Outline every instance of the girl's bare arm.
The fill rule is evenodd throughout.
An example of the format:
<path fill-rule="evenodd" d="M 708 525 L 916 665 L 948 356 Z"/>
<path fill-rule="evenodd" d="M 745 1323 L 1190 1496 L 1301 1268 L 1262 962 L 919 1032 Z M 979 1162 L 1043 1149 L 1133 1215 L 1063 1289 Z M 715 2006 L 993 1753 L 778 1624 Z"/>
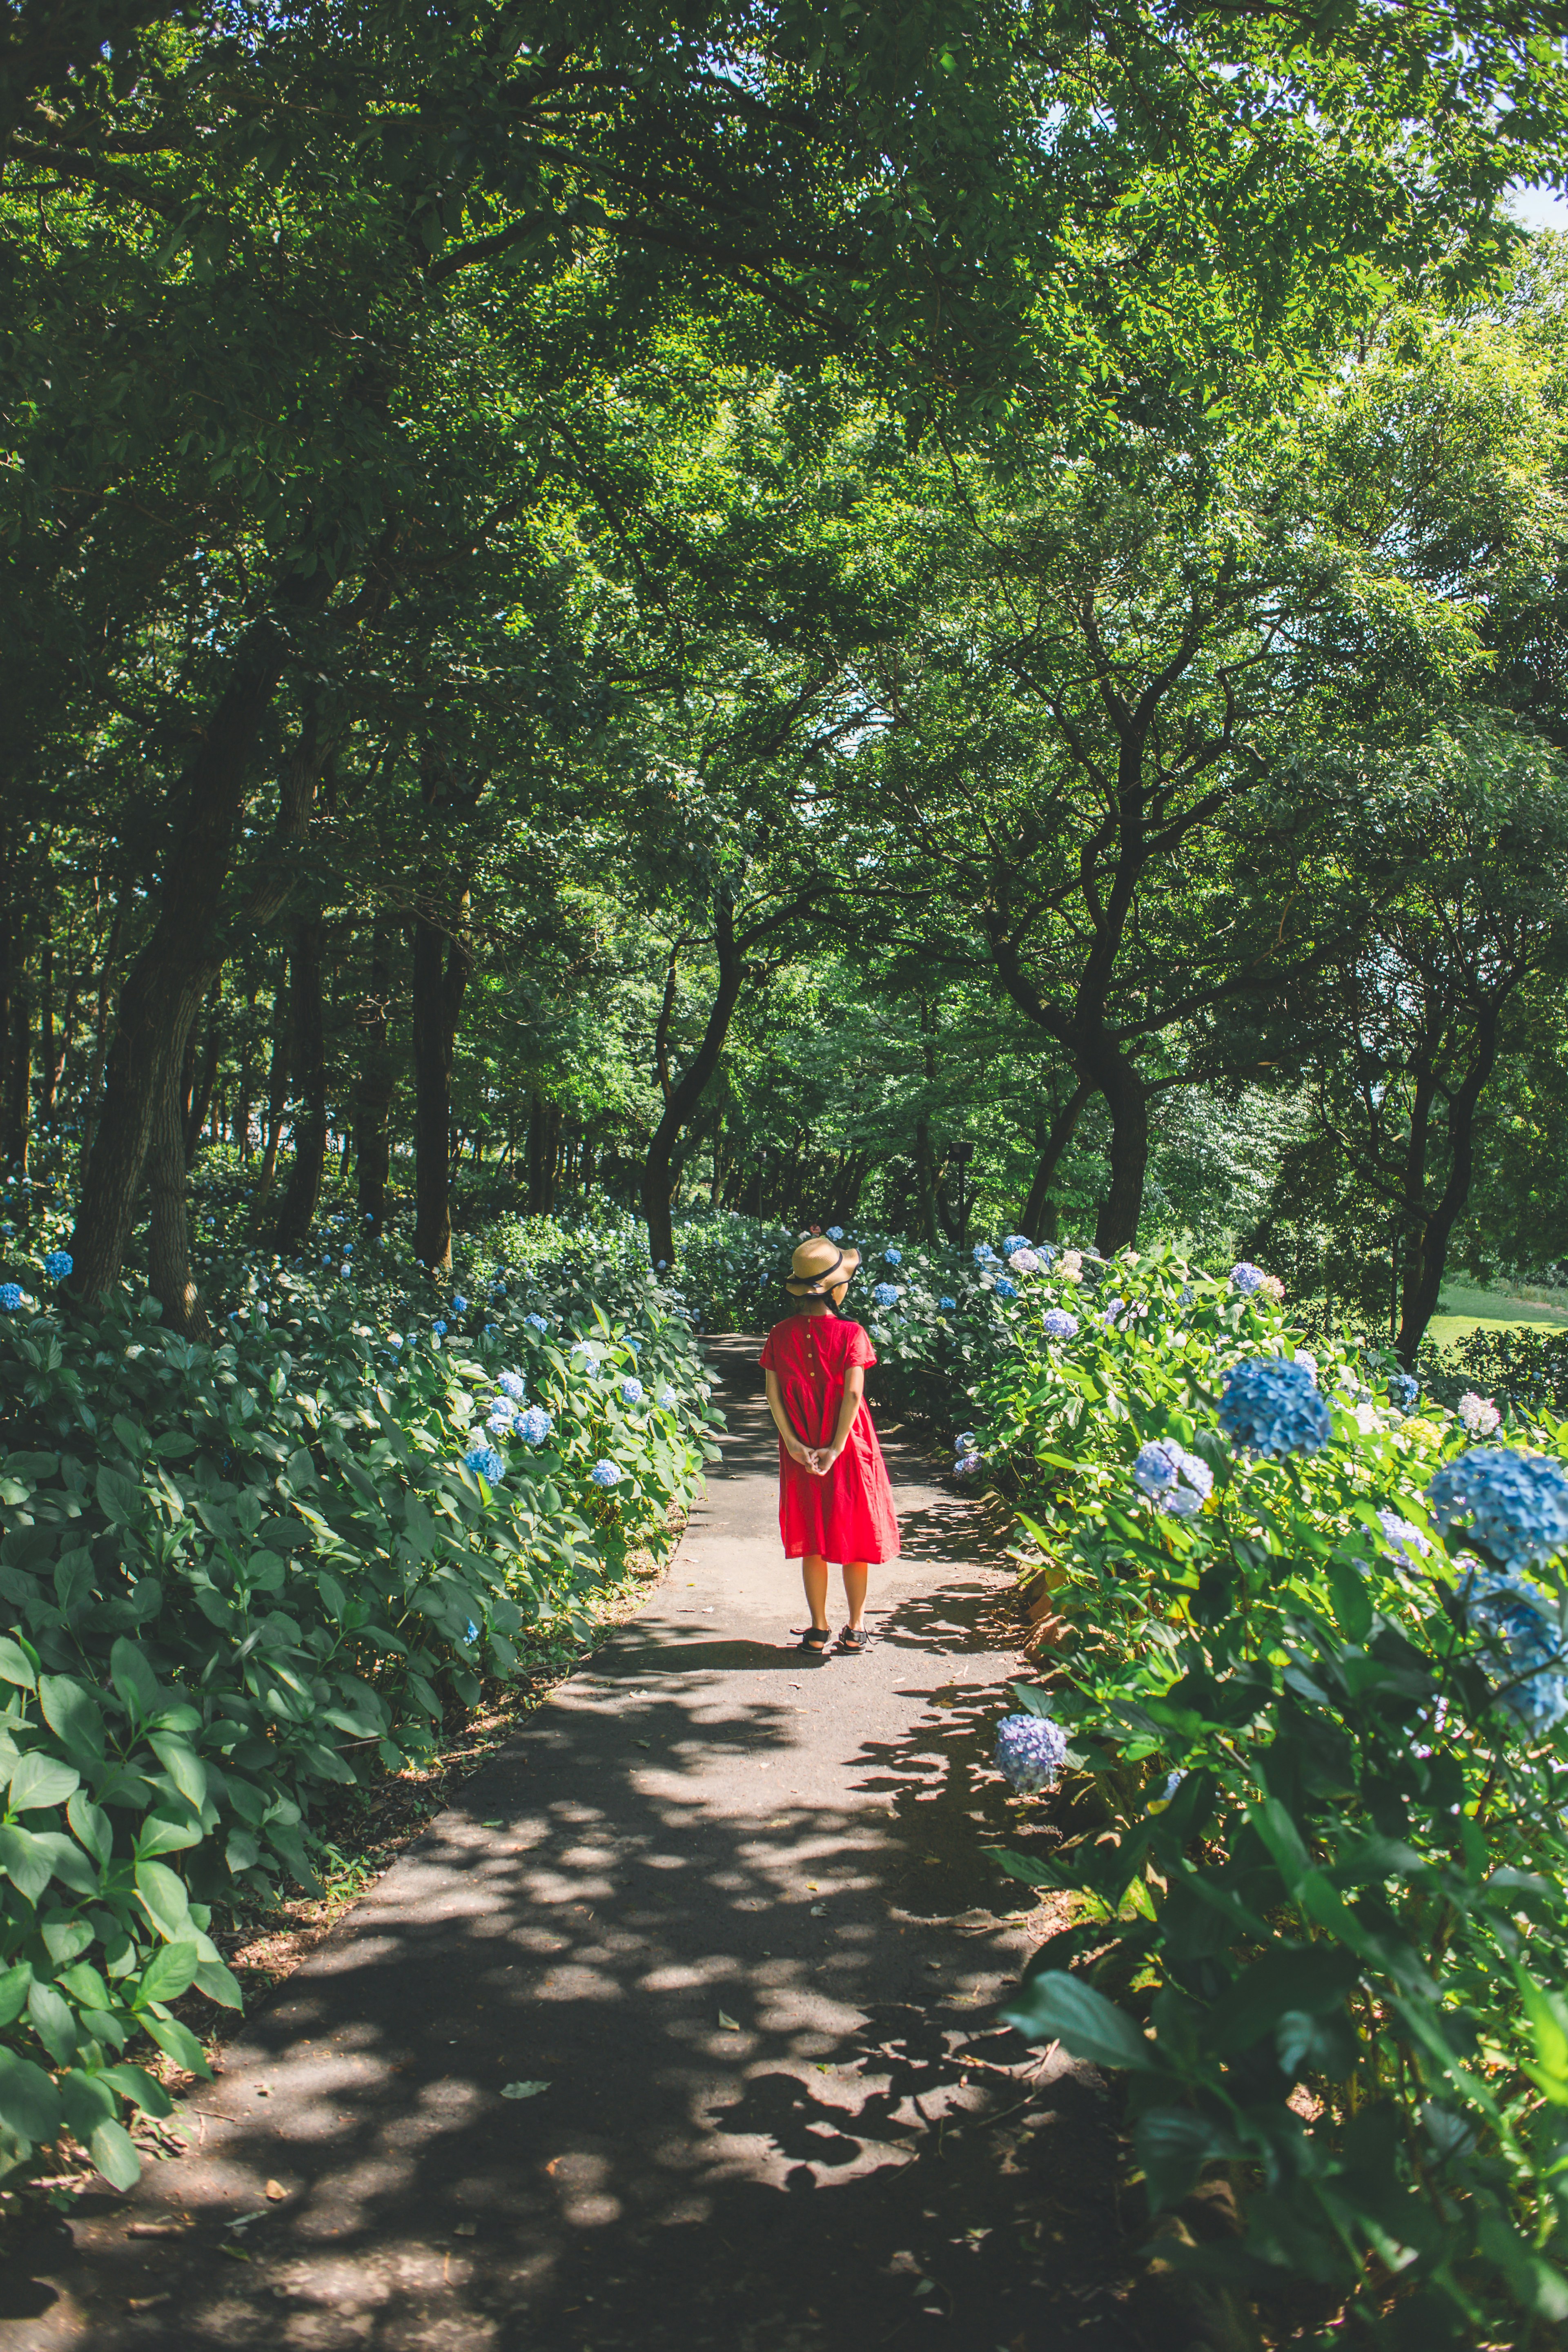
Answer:
<path fill-rule="evenodd" d="M 786 1451 L 793 1460 L 809 1466 L 812 1465 L 814 1458 L 811 1452 L 792 1427 L 785 1410 L 779 1381 L 774 1370 L 769 1368 L 765 1370 L 766 1390 L 768 1407 Z"/>
<path fill-rule="evenodd" d="M 816 1449 L 810 1465 L 821 1475 L 826 1473 L 841 1454 L 863 1399 L 864 1380 L 863 1368 L 854 1365 L 846 1371 L 844 1390 L 832 1442 L 829 1447 Z"/>

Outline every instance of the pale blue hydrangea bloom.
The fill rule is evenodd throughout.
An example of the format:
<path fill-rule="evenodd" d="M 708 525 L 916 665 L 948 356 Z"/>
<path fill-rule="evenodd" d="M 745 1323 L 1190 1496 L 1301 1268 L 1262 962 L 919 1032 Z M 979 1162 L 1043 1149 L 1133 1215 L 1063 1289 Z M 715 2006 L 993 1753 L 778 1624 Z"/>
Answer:
<path fill-rule="evenodd" d="M 1173 1769 L 1167 1774 L 1158 1796 L 1146 1801 L 1146 1811 L 1155 1816 L 1167 1809 L 1187 1775 L 1184 1769 Z"/>
<path fill-rule="evenodd" d="M 974 1262 L 977 1265 L 983 1265 L 994 1261 L 996 1254 L 989 1244 L 984 1243 L 975 1244 L 972 1253 Z"/>
<path fill-rule="evenodd" d="M 895 1305 L 900 1295 L 897 1286 L 887 1282 L 881 1282 L 873 1286 L 873 1297 L 877 1306 L 884 1308 Z"/>
<path fill-rule="evenodd" d="M 1498 1695 L 1502 1705 L 1526 1727 L 1542 1733 L 1568 1715 L 1568 1678 L 1564 1677 L 1563 1649 L 1557 1628 L 1546 1612 L 1546 1599 L 1516 1570 L 1500 1575 L 1493 1572 L 1475 1580 L 1464 1595 L 1470 1622 L 1485 1639 L 1489 1665 L 1505 1685 Z"/>
<path fill-rule="evenodd" d="M 1003 1276 L 997 1278 L 994 1287 L 997 1296 L 1003 1298 L 1014 1298 L 1019 1295 L 1017 1285 L 1007 1276 Z"/>
<path fill-rule="evenodd" d="M 541 1444 L 553 1430 L 553 1416 L 537 1403 L 516 1414 L 513 1421 L 513 1427 L 517 1435 L 530 1445 Z"/>
<path fill-rule="evenodd" d="M 525 1380 L 516 1370 L 507 1370 L 497 1375 L 497 1385 L 504 1395 L 517 1403 L 520 1403 L 525 1400 L 527 1391 Z"/>
<path fill-rule="evenodd" d="M 844 1238 L 844 1230 L 841 1226 L 834 1225 L 826 1228 L 826 1237 L 837 1244 L 841 1243 Z"/>
<path fill-rule="evenodd" d="M 1041 1319 L 1041 1329 L 1044 1336 L 1051 1339 L 1068 1340 L 1077 1336 L 1080 1327 L 1078 1319 L 1065 1310 L 1053 1307 L 1046 1312 Z"/>
<path fill-rule="evenodd" d="M 1003 1719 L 998 1729 L 994 1751 L 995 1764 L 1015 1790 L 1022 1794 L 1036 1794 L 1051 1788 L 1065 1759 L 1069 1743 L 1065 1730 L 1051 1717 L 1019 1713 Z"/>
<path fill-rule="evenodd" d="M 487 1416 L 486 1425 L 496 1436 L 507 1435 L 513 1428 L 516 1417 L 516 1408 L 508 1402 L 502 1400 L 497 1402 Z"/>
<path fill-rule="evenodd" d="M 470 1646 L 477 1643 L 479 1636 L 479 1626 L 471 1619 L 466 1622 L 464 1639 L 465 1643 Z"/>
<path fill-rule="evenodd" d="M 1390 1508 L 1379 1508 L 1377 1517 L 1384 1535 L 1391 1547 L 1410 1567 L 1418 1567 L 1420 1559 L 1431 1554 L 1432 1547 L 1430 1540 L 1410 1522 Z"/>
<path fill-rule="evenodd" d="M 1244 1297 L 1256 1293 L 1262 1286 L 1266 1278 L 1263 1271 L 1249 1262 L 1242 1261 L 1233 1265 L 1229 1277 L 1232 1287 Z"/>
<path fill-rule="evenodd" d="M 956 1310 L 956 1299 L 950 1297 L 944 1296 L 939 1298 L 938 1303 L 939 1311 L 951 1312 Z"/>
<path fill-rule="evenodd" d="M 1511 1570 L 1548 1561 L 1568 1549 L 1568 1471 L 1549 1457 L 1511 1447 L 1472 1448 L 1439 1468 L 1427 1493 L 1435 1516 L 1444 1527 L 1464 1522 L 1468 1535 Z"/>
<path fill-rule="evenodd" d="M 433 1334 L 438 1338 L 443 1337 L 446 1334 L 448 1328 L 447 1323 L 443 1319 L 436 1319 L 432 1326 Z"/>
<path fill-rule="evenodd" d="M 501 1483 L 505 1475 L 505 1465 L 502 1456 L 492 1445 L 476 1445 L 465 1454 L 465 1465 L 492 1486 Z"/>
<path fill-rule="evenodd" d="M 619 1483 L 622 1475 L 617 1465 L 610 1459 L 601 1459 L 593 1465 L 590 1475 L 592 1483 L 601 1487 L 608 1488 Z"/>
<path fill-rule="evenodd" d="M 902 1264 L 902 1250 L 895 1246 L 889 1246 L 883 1253 L 883 1262 L 894 1267 Z"/>
<path fill-rule="evenodd" d="M 1001 1244 L 1001 1251 L 1004 1257 L 1010 1257 L 1015 1252 L 1030 1247 L 1028 1235 L 1014 1234 L 1004 1236 Z"/>
<path fill-rule="evenodd" d="M 1245 1359 L 1228 1373 L 1218 1412 L 1221 1426 L 1233 1442 L 1261 1454 L 1279 1457 L 1293 1452 L 1317 1453 L 1327 1444 L 1332 1427 L 1328 1409 L 1305 1367 L 1281 1357 Z"/>
<path fill-rule="evenodd" d="M 66 1279 L 73 1271 L 74 1262 L 72 1255 L 67 1251 L 55 1251 L 47 1254 L 43 1260 L 45 1273 L 51 1283 L 58 1283 Z"/>
<path fill-rule="evenodd" d="M 656 1397 L 656 1403 L 660 1410 L 668 1411 L 674 1410 L 678 1402 L 677 1392 L 672 1385 L 666 1383 L 658 1390 Z"/>
<path fill-rule="evenodd" d="M 620 1394 L 622 1403 L 630 1408 L 642 1402 L 644 1393 L 643 1382 L 634 1378 L 624 1378 L 620 1384 Z"/>
<path fill-rule="evenodd" d="M 1400 1371 L 1389 1376 L 1386 1385 L 1390 1401 L 1402 1411 L 1408 1412 L 1413 1409 L 1419 1396 L 1420 1385 L 1419 1380 L 1407 1372 Z"/>
<path fill-rule="evenodd" d="M 465 1297 L 455 1294 L 452 1301 L 452 1312 L 461 1316 L 466 1309 L 468 1302 Z"/>
<path fill-rule="evenodd" d="M 976 1432 L 967 1432 L 957 1435 L 954 1442 L 955 1453 L 962 1453 L 972 1449 L 976 1443 Z"/>
<path fill-rule="evenodd" d="M 548 1318 L 537 1313 L 531 1313 L 524 1318 L 526 1325 L 542 1333 L 548 1332 L 551 1327 Z"/>
<path fill-rule="evenodd" d="M 1213 1470 L 1206 1461 L 1183 1448 L 1176 1440 L 1167 1437 L 1148 1441 L 1142 1446 L 1134 1463 L 1134 1483 L 1162 1509 L 1183 1518 L 1196 1517 L 1213 1487 Z"/>

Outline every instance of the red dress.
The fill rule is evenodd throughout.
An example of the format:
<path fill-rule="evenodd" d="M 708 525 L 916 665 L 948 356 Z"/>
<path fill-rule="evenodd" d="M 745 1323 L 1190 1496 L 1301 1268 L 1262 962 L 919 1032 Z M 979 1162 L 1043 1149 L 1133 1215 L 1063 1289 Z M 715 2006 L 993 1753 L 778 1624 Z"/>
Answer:
<path fill-rule="evenodd" d="M 779 1443 L 780 1523 L 786 1558 L 815 1554 L 835 1563 L 883 1562 L 897 1558 L 901 1546 L 890 1481 L 870 1413 L 862 1401 L 839 1459 L 825 1476 L 818 1476 L 790 1457 Z M 775 1326 L 764 1345 L 759 1362 L 778 1376 L 787 1418 L 805 1444 L 827 1447 L 833 1440 L 848 1370 L 877 1361 L 866 1331 L 854 1321 L 801 1313 Z"/>

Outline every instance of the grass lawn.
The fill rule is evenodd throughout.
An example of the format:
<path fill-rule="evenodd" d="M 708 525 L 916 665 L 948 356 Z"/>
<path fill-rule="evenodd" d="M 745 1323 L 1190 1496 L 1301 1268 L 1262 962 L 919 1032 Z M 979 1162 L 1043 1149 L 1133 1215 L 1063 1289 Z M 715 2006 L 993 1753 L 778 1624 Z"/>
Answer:
<path fill-rule="evenodd" d="M 1501 1289 L 1446 1283 L 1440 1295 L 1439 1308 L 1428 1326 L 1427 1339 L 1439 1345 L 1453 1344 L 1479 1327 L 1494 1330 L 1568 1327 L 1568 1305 L 1549 1304 L 1542 1295 L 1517 1294 Z"/>

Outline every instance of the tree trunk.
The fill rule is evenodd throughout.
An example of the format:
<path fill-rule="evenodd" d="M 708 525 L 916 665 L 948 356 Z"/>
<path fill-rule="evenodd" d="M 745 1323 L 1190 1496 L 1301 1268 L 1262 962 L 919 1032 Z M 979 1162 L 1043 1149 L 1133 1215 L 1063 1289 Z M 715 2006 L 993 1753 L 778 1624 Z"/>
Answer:
<path fill-rule="evenodd" d="M 26 1175 L 29 1165 L 31 1129 L 33 1060 L 33 1033 L 30 999 L 24 973 L 18 971 L 10 993 L 10 1052 L 7 1076 L 7 1117 L 8 1157 L 12 1167 Z"/>
<path fill-rule="evenodd" d="M 248 969 L 241 1049 L 230 1131 L 231 1140 L 243 1164 L 249 1157 L 250 1129 L 256 1063 L 256 1010 L 259 988 L 253 963 Z"/>
<path fill-rule="evenodd" d="M 273 1037 L 269 1066 L 267 1124 L 263 1160 L 254 1198 L 259 1205 L 268 1198 L 275 1183 L 281 1131 L 287 1108 L 292 1023 L 289 1009 L 287 956 L 279 959 L 274 992 Z"/>
<path fill-rule="evenodd" d="M 110 1011 L 114 974 L 122 941 L 131 886 L 127 884 L 119 895 L 100 972 L 94 1022 L 94 1042 L 78 1161 L 78 1188 L 84 1184 L 90 1159 L 96 1119 L 101 1104 L 110 1029 Z"/>
<path fill-rule="evenodd" d="M 643 1166 L 642 1189 L 643 1214 L 648 1230 L 651 1257 L 655 1267 L 674 1263 L 672 1209 L 674 1149 L 685 1127 L 696 1109 L 718 1064 L 732 1017 L 745 982 L 745 963 L 734 933 L 733 908 L 722 895 L 717 901 L 715 940 L 718 965 L 718 983 L 703 1035 L 689 1064 L 669 1087 L 660 1121 L 650 1141 Z"/>
<path fill-rule="evenodd" d="M 192 1073 L 191 1088 L 184 1120 L 184 1147 L 186 1169 L 193 1168 L 212 1103 L 221 1054 L 223 1038 L 221 1015 L 214 989 L 205 1041 L 198 1066 L 186 1051 Z"/>
<path fill-rule="evenodd" d="M 1058 1165 L 1074 1132 L 1081 1115 L 1096 1090 L 1091 1081 L 1082 1079 L 1052 1120 L 1029 1194 L 1019 1216 L 1019 1230 L 1032 1238 L 1045 1235 L 1043 1230 L 1049 1209 L 1051 1189 Z"/>
<path fill-rule="evenodd" d="M 151 1127 L 146 1162 L 150 1193 L 149 1286 L 162 1305 L 167 1327 L 192 1340 L 205 1341 L 212 1338 L 210 1324 L 191 1276 L 188 1234 L 186 1123 L 183 1112 L 181 1071 L 185 1058 L 183 1053 L 165 1061 Z"/>
<path fill-rule="evenodd" d="M 52 1125 L 57 1076 L 55 991 L 55 958 L 52 932 L 48 926 L 48 908 L 45 908 L 45 929 L 40 950 L 40 1012 L 39 1031 L 40 1062 L 37 1109 L 41 1127 Z"/>
<path fill-rule="evenodd" d="M 1407 1370 L 1414 1372 L 1421 1340 L 1437 1304 L 1451 1233 L 1468 1201 L 1473 1173 L 1475 1121 L 1479 1101 L 1498 1058 L 1501 1007 L 1513 982 L 1479 1013 L 1472 1066 L 1449 1102 L 1448 1114 L 1448 1174 L 1441 1197 L 1417 1234 L 1407 1234 L 1406 1267 L 1396 1351 Z"/>
<path fill-rule="evenodd" d="M 431 1268 L 446 1268 L 451 1263 L 450 1166 L 452 1081 L 457 1019 L 474 957 L 465 933 L 469 895 L 465 889 L 459 902 L 456 926 L 450 939 L 424 915 L 415 916 L 413 982 L 413 1038 L 415 1097 L 416 1208 L 413 1246 L 415 1257 Z"/>
<path fill-rule="evenodd" d="M 550 1215 L 554 1208 L 554 1173 L 558 1138 L 562 1115 L 559 1107 L 547 1103 L 539 1094 L 533 1094 L 528 1136 L 528 1213 L 531 1215 Z"/>
<path fill-rule="evenodd" d="M 210 715 L 178 794 L 162 883 L 158 919 L 124 982 L 102 1109 L 81 1191 L 70 1251 L 76 1265 L 70 1286 L 78 1299 L 90 1303 L 112 1290 L 120 1275 L 161 1087 L 172 1095 L 190 1022 L 222 966 L 225 951 L 218 919 L 256 735 L 281 678 L 286 657 L 285 640 L 270 618 L 251 625 L 232 659 L 228 683 Z"/>
<path fill-rule="evenodd" d="M 361 1233 L 366 1236 L 378 1235 L 385 1227 L 391 1157 L 391 1114 L 395 1087 L 395 1067 L 388 1045 L 392 982 L 391 972 L 392 934 L 384 919 L 378 915 L 373 927 L 368 989 L 354 1016 L 360 1037 L 360 1066 L 352 1112 Z"/>
<path fill-rule="evenodd" d="M 327 1084 L 321 961 L 324 925 L 319 911 L 297 919 L 290 958 L 291 1059 L 298 1097 L 294 1126 L 294 1160 L 276 1228 L 278 1249 L 298 1249 L 306 1243 L 319 1202 L 327 1147 Z"/>

